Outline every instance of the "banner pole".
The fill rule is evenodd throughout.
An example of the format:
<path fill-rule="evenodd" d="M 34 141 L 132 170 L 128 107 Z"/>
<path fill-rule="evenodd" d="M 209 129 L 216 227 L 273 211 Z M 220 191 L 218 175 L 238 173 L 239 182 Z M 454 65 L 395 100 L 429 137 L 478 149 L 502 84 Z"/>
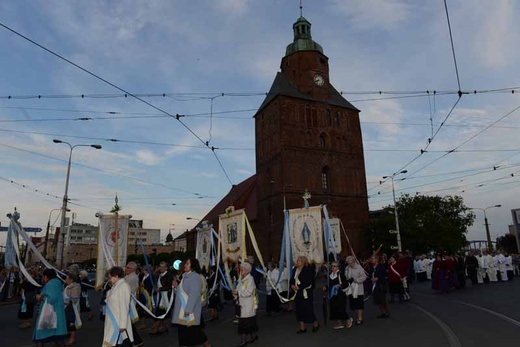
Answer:
<path fill-rule="evenodd" d="M 118 247 L 119 239 L 119 222 L 118 220 L 119 218 L 117 210 L 114 214 L 115 217 L 114 230 L 116 234 L 115 235 L 115 250 L 116 262 L 115 260 L 116 266 L 119 266 L 119 245 Z"/>

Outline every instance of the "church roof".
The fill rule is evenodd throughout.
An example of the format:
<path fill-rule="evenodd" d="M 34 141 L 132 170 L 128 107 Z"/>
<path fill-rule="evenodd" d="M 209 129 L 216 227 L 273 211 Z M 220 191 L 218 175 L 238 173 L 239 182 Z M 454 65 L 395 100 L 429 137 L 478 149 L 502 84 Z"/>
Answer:
<path fill-rule="evenodd" d="M 202 221 L 208 221 L 212 224 L 214 229 L 218 231 L 218 226 L 219 216 L 225 213 L 226 208 L 233 205 L 236 211 L 237 210 L 244 208 L 249 221 L 252 221 L 256 219 L 257 210 L 256 205 L 256 192 L 257 184 L 256 186 L 257 176 L 253 175 L 245 180 L 233 186 L 226 196 L 223 197 L 202 219 L 196 226 L 194 229 L 202 226 Z"/>
<path fill-rule="evenodd" d="M 272 101 L 278 96 L 287 96 L 310 101 L 323 102 L 328 104 L 345 108 L 359 112 L 360 111 L 349 102 L 330 84 L 330 94 L 328 100 L 316 100 L 309 95 L 302 93 L 282 72 L 278 72 L 267 96 L 257 111 L 257 114 Z"/>

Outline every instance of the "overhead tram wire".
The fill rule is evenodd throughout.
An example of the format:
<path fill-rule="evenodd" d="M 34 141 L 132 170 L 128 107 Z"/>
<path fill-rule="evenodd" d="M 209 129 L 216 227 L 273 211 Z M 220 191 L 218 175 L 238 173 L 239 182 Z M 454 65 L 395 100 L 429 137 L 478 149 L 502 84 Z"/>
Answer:
<path fill-rule="evenodd" d="M 22 189 L 29 190 L 32 192 L 37 193 L 43 195 L 47 197 L 53 198 L 61 200 L 63 198 L 62 197 L 49 193 L 37 188 L 35 188 L 29 185 L 17 182 L 11 179 L 3 177 L 0 176 L 0 180 L 10 183 L 14 186 L 15 186 Z"/>
<path fill-rule="evenodd" d="M 481 188 L 479 187 L 488 186 L 487 183 L 506 179 L 514 177 L 518 177 L 520 171 L 516 171 L 504 176 L 497 178 L 489 179 L 477 182 L 471 182 L 461 185 L 460 184 L 455 186 L 422 192 L 423 193 L 457 189 L 461 187 L 475 186 L 471 189 Z M 432 183 L 428 183 L 411 187 L 407 187 L 399 189 L 398 191 L 405 191 L 409 189 L 418 188 L 422 186 L 428 186 L 432 184 L 435 184 L 452 180 L 459 179 L 465 176 L 461 176 L 450 179 L 436 182 Z M 516 164 L 506 167 L 498 169 L 496 168 L 490 171 L 466 176 L 474 176 L 480 174 L 490 173 L 490 172 L 503 170 L 510 169 L 520 166 L 520 163 L 516 163 Z M 383 200 L 371 200 L 370 203 L 376 203 L 389 200 L 385 199 Z M 467 189 L 461 191 L 464 193 Z M 420 192 L 416 192 L 417 195 Z"/>
<path fill-rule="evenodd" d="M 75 162 L 74 161 L 73 165 L 84 167 L 92 170 L 109 174 L 129 179 L 143 183 L 164 188 L 175 191 L 191 194 L 197 196 L 204 196 L 203 194 L 192 192 L 179 188 L 171 187 L 163 184 L 150 181 L 112 171 L 106 170 Z M 68 161 L 63 159 L 54 157 L 46 154 L 17 147 L 8 144 L 0 143 L 0 147 L 1 146 L 31 154 L 66 163 Z"/>
<path fill-rule="evenodd" d="M 217 160 L 221 168 L 229 182 L 232 187 L 233 183 L 230 178 L 221 161 L 218 156 L 215 152 L 215 147 L 211 146 L 200 137 L 189 127 L 180 119 L 179 115 L 175 116 L 164 110 L 152 104 L 140 97 L 133 94 L 122 88 L 95 74 L 53 51 L 49 49 L 0 22 L 0 25 L 9 31 L 35 45 L 47 52 L 68 63 L 99 80 L 124 93 L 136 99 L 158 111 L 170 116 L 175 119 L 189 132 L 209 149 L 210 149 Z"/>
<path fill-rule="evenodd" d="M 228 97 L 233 97 L 270 96 L 269 92 L 234 93 L 226 92 L 203 92 L 201 93 L 135 93 L 131 94 L 127 93 L 119 94 L 110 93 L 104 94 L 99 93 L 95 94 L 84 93 L 82 94 L 57 94 L 59 95 L 47 94 L 9 95 L 0 95 L 0 99 L 13 100 L 48 99 L 123 99 L 135 96 L 142 98 L 163 98 L 167 97 L 179 101 L 187 101 L 206 100 L 212 96 L 217 95 Z M 459 90 L 427 90 L 417 91 L 340 91 L 340 95 L 373 95 L 382 96 L 386 95 L 410 97 L 424 97 L 433 94 L 438 96 L 459 94 Z M 471 89 L 461 90 L 461 94 L 468 95 L 504 93 L 514 94 L 520 91 L 520 85 L 513 87 L 509 87 L 492 89 L 472 90 Z M 353 100 L 348 100 L 352 102 L 387 100 L 387 97 L 375 98 Z M 192 96 L 192 99 L 183 100 L 178 98 L 184 96 Z"/>
<path fill-rule="evenodd" d="M 414 171 L 401 179 L 404 180 L 429 166 L 442 159 L 448 155 L 457 151 L 458 149 L 477 137 L 487 130 L 491 128 L 498 123 L 520 109 L 520 105 L 519 105 L 508 112 L 501 117 L 478 132 L 474 134 L 454 148 L 448 151 L 443 155 L 430 162 Z"/>
<path fill-rule="evenodd" d="M 427 144 L 424 149 L 421 149 L 419 154 L 411 160 L 398 170 L 394 171 L 397 173 L 402 171 L 410 165 L 421 157 L 425 153 L 444 125 L 448 120 L 460 101 L 463 94 L 470 94 L 462 92 L 456 56 L 451 26 L 446 0 L 444 0 L 445 9 L 447 20 L 450 39 L 451 47 L 455 68 L 458 90 L 457 92 L 458 98 L 446 116 L 437 129 L 429 139 Z M 390 178 L 385 178 L 379 185 L 387 181 Z M 368 190 L 369 191 L 377 187 L 376 185 Z M 401 179 L 402 182 L 406 177 Z M 412 175 L 410 173 L 407 177 Z"/>
<path fill-rule="evenodd" d="M 101 111 L 89 110 L 67 109 L 45 108 L 28 107 L 14 106 L 0 106 L 0 109 L 18 109 L 22 110 L 45 111 L 60 112 L 83 113 L 99 114 L 122 115 L 137 115 L 144 116 L 141 118 L 148 118 L 148 116 L 161 116 L 161 118 L 170 118 L 170 117 L 161 113 L 128 112 L 114 111 Z M 254 119 L 251 117 L 237 117 L 215 116 L 215 115 L 235 113 L 255 112 L 258 109 L 244 109 L 221 111 L 215 111 L 212 113 L 212 117 L 217 118 L 242 119 Z M 193 117 L 210 116 L 210 113 L 204 112 L 202 113 L 186 114 L 182 114 L 183 117 Z M 112 119 L 123 119 L 126 117 L 113 117 Z"/>
<path fill-rule="evenodd" d="M 444 0 L 444 3 L 447 21 L 449 33 L 452 52 L 455 69 L 458 87 L 459 99 L 462 95 L 461 86 L 459 73 L 458 68 L 457 60 L 456 57 L 454 44 L 452 32 L 448 9 L 446 0 Z"/>

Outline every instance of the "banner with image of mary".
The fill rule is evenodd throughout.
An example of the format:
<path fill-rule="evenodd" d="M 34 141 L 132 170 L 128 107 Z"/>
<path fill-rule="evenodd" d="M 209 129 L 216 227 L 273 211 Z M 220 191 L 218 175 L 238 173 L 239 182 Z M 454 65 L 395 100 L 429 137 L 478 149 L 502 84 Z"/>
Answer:
<path fill-rule="evenodd" d="M 196 260 L 197 258 L 200 264 L 200 267 L 209 270 L 210 263 L 211 245 L 211 227 L 205 224 L 203 228 L 198 228 L 197 231 Z"/>
<path fill-rule="evenodd" d="M 321 211 L 320 206 L 305 208 L 289 210 L 289 223 L 291 244 L 293 256 L 293 260 L 300 256 L 306 256 L 310 263 L 322 264 L 324 260 L 323 237 Z"/>
<path fill-rule="evenodd" d="M 222 248 L 222 258 L 224 261 L 228 260 L 236 263 L 242 257 L 242 253 L 245 249 L 245 238 L 244 209 L 239 210 L 224 214 L 219 216 L 219 235 Z"/>

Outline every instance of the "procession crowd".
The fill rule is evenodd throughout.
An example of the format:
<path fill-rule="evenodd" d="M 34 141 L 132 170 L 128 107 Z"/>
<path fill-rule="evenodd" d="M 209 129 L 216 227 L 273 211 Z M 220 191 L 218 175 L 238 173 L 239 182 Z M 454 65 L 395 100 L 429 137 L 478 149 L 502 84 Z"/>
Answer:
<path fill-rule="evenodd" d="M 311 265 L 305 257 L 298 257 L 292 270 L 285 267 L 280 270 L 275 262 L 268 263 L 266 273 L 254 266 L 254 259 L 250 257 L 229 269 L 229 277 L 223 268 L 201 269 L 197 259 L 188 259 L 176 270 L 164 261 L 155 269 L 129 262 L 125 268 L 113 267 L 108 272 L 108 280 L 104 287 L 99 318 L 104 321 L 104 334 L 101 346 L 140 346 L 144 344 L 141 335 L 147 330 L 150 335 L 166 334 L 171 326 L 176 326 L 179 346 L 211 345 L 204 329 L 208 321 L 217 320 L 225 302 L 234 303 L 239 342 L 238 347 L 252 344 L 259 338 L 257 316 L 260 295 L 265 295 L 265 310 L 267 315 L 276 315 L 283 311 L 294 311 L 298 325 L 297 334 L 306 334 L 310 325 L 312 334 L 321 328 L 314 310 L 314 304 L 317 279 L 325 285 L 318 289 L 322 297 L 327 318 L 335 322 L 332 329 L 342 329 L 363 325 L 365 304 L 370 298 L 380 311 L 378 318 L 385 319 L 390 318 L 390 303 L 407 301 L 411 299 L 410 286 L 414 281 L 422 282 L 431 281 L 431 287 L 437 294 L 465 288 L 468 277 L 473 285 L 511 280 L 520 273 L 518 255 L 482 251 L 475 255 L 472 251 L 462 255 L 438 254 L 434 256 L 420 255 L 412 258 L 409 252 L 401 252 L 391 256 L 376 253 L 365 261 L 360 262 L 353 256 L 331 263 L 330 267 Z M 43 287 L 36 286 L 21 275 L 16 268 L 0 270 L 0 300 L 15 298 L 20 294 L 20 305 L 18 313 L 21 329 L 33 326 L 33 339 L 39 347 L 48 344 L 69 346 L 76 344 L 83 322 L 82 313 L 91 321 L 94 316 L 90 304 L 89 292 L 94 289 L 86 271 L 75 267 L 68 268 L 64 277 L 51 269 L 28 269 L 29 275 Z M 209 311 L 209 319 L 204 320 L 203 313 Z"/>

